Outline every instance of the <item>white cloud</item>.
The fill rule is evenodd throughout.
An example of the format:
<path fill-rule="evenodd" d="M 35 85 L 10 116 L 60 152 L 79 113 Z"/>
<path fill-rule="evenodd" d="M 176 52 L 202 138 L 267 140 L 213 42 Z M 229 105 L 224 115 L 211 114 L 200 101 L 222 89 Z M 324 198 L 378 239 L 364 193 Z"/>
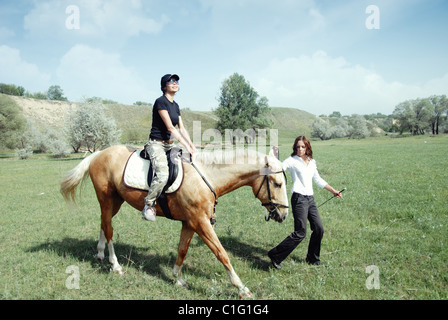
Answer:
<path fill-rule="evenodd" d="M 79 101 L 83 96 L 88 97 L 97 96 L 102 98 L 115 100 L 119 102 L 131 104 L 136 101 L 141 100 L 146 101 L 150 93 L 144 83 L 133 69 L 124 65 L 119 54 L 104 53 L 102 50 L 89 47 L 85 45 L 74 45 L 62 58 L 59 66 L 56 72 L 59 84 L 60 84 L 69 100 Z"/>
<path fill-rule="evenodd" d="M 162 16 L 157 19 L 148 17 L 148 12 L 144 7 L 141 0 L 82 0 L 78 1 L 68 0 L 50 0 L 35 2 L 35 7 L 24 17 L 24 27 L 32 37 L 59 38 L 72 38 L 77 36 L 90 37 L 93 39 L 109 39 L 117 42 L 125 40 L 129 37 L 136 36 L 142 33 L 149 34 L 158 34 L 169 20 L 166 16 Z M 69 30 L 66 26 L 66 20 L 72 20 L 73 11 L 65 12 L 68 6 L 76 6 L 79 10 L 79 29 L 75 30 Z"/>
<path fill-rule="evenodd" d="M 325 27 L 326 26 L 326 22 L 324 17 L 322 15 L 317 9 L 313 8 L 309 10 L 309 14 L 312 19 L 312 25 L 314 29 L 320 29 Z"/>
<path fill-rule="evenodd" d="M 361 114 L 381 112 L 387 114 L 391 114 L 397 104 L 405 100 L 420 97 L 427 97 L 434 94 L 443 94 L 448 86 L 448 74 L 438 79 L 434 79 L 421 86 L 396 82 L 388 82 L 373 70 L 368 69 L 359 65 L 352 65 L 342 57 L 333 58 L 323 51 L 317 51 L 311 56 L 302 55 L 296 58 L 294 57 L 281 60 L 277 59 L 272 60 L 257 76 L 258 80 L 254 86 L 261 95 L 267 96 L 272 106 L 296 107 L 310 112 L 314 114 L 328 114 L 334 111 L 340 111 L 344 114 L 350 114 L 357 113 Z"/>
<path fill-rule="evenodd" d="M 0 80 L 4 83 L 13 84 L 22 86 L 27 90 L 33 92 L 46 90 L 50 85 L 50 75 L 40 71 L 36 65 L 23 60 L 18 49 L 12 48 L 5 45 L 0 45 Z"/>

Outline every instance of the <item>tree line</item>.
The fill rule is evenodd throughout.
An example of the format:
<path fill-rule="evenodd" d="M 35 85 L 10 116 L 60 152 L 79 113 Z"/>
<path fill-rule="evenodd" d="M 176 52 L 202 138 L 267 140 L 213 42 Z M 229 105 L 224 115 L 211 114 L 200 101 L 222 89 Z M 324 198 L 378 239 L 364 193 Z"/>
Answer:
<path fill-rule="evenodd" d="M 19 96 L 41 100 L 49 100 L 64 101 L 68 101 L 68 98 L 64 96 L 63 89 L 58 85 L 53 85 L 49 87 L 47 91 L 43 92 L 36 92 L 32 93 L 25 89 L 24 87 L 11 84 L 0 83 L 0 93 L 10 95 Z M 85 99 L 91 99 L 100 100 L 104 104 L 119 104 L 117 101 L 109 99 L 104 99 L 97 97 L 94 97 Z M 136 101 L 133 105 L 143 105 L 152 106 L 152 104 L 147 102 L 140 101 Z"/>
<path fill-rule="evenodd" d="M 447 119 L 448 115 L 448 98 L 444 95 L 434 95 L 427 98 L 421 98 L 405 101 L 396 106 L 393 114 L 395 119 L 397 120 L 400 133 L 407 131 L 414 135 L 421 135 L 428 131 L 435 135 L 440 132 L 444 133 L 448 132 L 448 123 Z"/>
<path fill-rule="evenodd" d="M 19 107 L 5 95 L 0 95 L 0 146 L 19 149 L 24 159 L 34 151 L 41 152 L 51 152 L 56 156 L 64 156 L 70 148 L 75 152 L 85 149 L 93 152 L 118 142 L 121 133 L 116 124 L 114 119 L 106 115 L 104 104 L 114 102 L 96 97 L 84 99 L 75 110 L 71 108 L 62 132 L 54 131 L 57 129 L 39 128 L 30 120 L 26 120 L 21 114 Z M 405 101 L 397 105 L 392 115 L 379 114 L 342 116 L 337 110 L 328 116 L 319 116 L 312 124 L 312 137 L 324 140 L 335 138 L 364 138 L 380 133 L 374 131 L 379 128 L 388 133 L 403 133 L 408 132 L 414 135 L 429 133 L 436 134 L 448 132 L 448 100 L 445 95 L 433 96 L 427 98 L 410 100 Z M 214 112 L 218 117 L 216 129 L 223 133 L 228 129 L 258 134 L 258 129 L 271 128 L 273 123 L 270 117 L 271 111 L 267 98 L 259 95 L 242 75 L 235 73 L 222 82 L 218 99 L 219 105 Z M 0 93 L 11 95 L 26 96 L 31 96 L 23 87 L 0 83 Z M 60 86 L 51 86 L 47 92 L 41 96 L 45 99 L 67 101 Z M 254 138 L 246 134 L 243 138 L 247 141 Z M 152 105 L 144 102 L 136 102 L 137 105 Z M 236 143 L 235 139 L 243 137 L 232 137 L 232 142 Z"/>
<path fill-rule="evenodd" d="M 63 92 L 62 88 L 58 85 L 54 85 L 50 86 L 46 92 L 40 92 L 32 93 L 26 90 L 24 87 L 11 84 L 0 83 L 0 93 L 9 95 L 20 96 L 37 99 L 46 100 L 68 101 L 68 99 L 63 96 Z"/>
<path fill-rule="evenodd" d="M 378 128 L 387 134 L 392 133 L 397 133 L 401 135 L 407 133 L 414 135 L 421 135 L 428 133 L 435 135 L 442 133 L 448 133 L 448 100 L 446 95 L 434 95 L 427 98 L 422 98 L 407 100 L 398 104 L 391 115 L 386 115 L 379 113 L 367 115 L 360 115 L 342 116 L 339 111 L 335 111 L 328 116 L 322 115 L 315 120 L 312 125 L 312 137 L 324 140 L 335 138 L 363 138 L 378 134 Z"/>

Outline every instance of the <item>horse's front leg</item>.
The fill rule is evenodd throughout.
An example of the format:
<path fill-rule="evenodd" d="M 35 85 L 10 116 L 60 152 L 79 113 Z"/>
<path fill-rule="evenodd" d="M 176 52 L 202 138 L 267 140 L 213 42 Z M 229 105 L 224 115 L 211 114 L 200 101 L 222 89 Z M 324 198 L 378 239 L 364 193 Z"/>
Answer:
<path fill-rule="evenodd" d="M 197 231 L 198 234 L 212 251 L 218 259 L 224 266 L 228 273 L 232 285 L 238 288 L 240 298 L 251 298 L 252 295 L 249 289 L 243 284 L 231 265 L 230 260 L 227 253 L 220 242 L 212 226 L 208 220 L 204 220 L 200 225 Z"/>
<path fill-rule="evenodd" d="M 178 286 L 187 288 L 188 287 L 184 280 L 181 277 L 181 269 L 185 258 L 192 238 L 194 234 L 194 230 L 188 227 L 186 222 L 182 222 L 182 227 L 179 245 L 178 246 L 178 256 L 175 265 L 173 269 L 173 274 L 176 280 L 176 285 Z"/>

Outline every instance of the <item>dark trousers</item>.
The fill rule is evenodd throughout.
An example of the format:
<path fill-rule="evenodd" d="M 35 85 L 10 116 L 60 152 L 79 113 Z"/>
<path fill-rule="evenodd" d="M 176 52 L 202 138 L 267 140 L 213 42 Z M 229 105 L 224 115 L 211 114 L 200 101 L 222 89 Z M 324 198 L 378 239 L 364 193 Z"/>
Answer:
<path fill-rule="evenodd" d="M 291 198 L 291 203 L 294 220 L 294 231 L 279 244 L 276 247 L 269 251 L 269 256 L 277 263 L 281 263 L 301 242 L 306 237 L 307 220 L 309 221 L 312 232 L 308 248 L 308 252 L 306 258 L 307 262 L 314 263 L 319 261 L 321 242 L 324 231 L 321 219 L 313 196 L 304 196 L 294 192 Z"/>

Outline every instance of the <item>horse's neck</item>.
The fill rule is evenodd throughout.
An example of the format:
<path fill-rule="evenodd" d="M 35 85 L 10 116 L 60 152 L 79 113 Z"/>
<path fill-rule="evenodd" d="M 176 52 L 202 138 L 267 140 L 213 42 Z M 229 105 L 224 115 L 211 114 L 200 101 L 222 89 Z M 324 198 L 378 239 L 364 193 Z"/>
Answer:
<path fill-rule="evenodd" d="M 210 183 L 219 197 L 239 188 L 243 186 L 251 186 L 254 182 L 259 176 L 259 165 L 214 165 L 205 169 L 206 173 L 205 174 Z"/>

